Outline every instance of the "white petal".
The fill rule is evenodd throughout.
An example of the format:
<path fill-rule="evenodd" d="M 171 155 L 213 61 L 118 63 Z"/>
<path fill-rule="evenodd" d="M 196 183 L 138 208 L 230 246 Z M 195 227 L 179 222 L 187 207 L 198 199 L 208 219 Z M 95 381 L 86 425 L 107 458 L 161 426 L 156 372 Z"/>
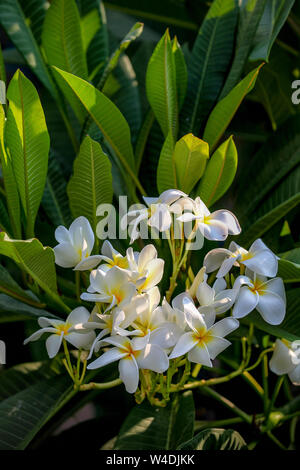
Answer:
<path fill-rule="evenodd" d="M 164 204 L 157 204 L 156 209 L 154 213 L 150 218 L 148 221 L 148 225 L 152 226 L 153 227 L 162 232 L 168 230 L 170 227 L 172 223 L 172 218 L 168 209 L 166 205 Z"/>
<path fill-rule="evenodd" d="M 202 344 L 198 343 L 188 354 L 188 360 L 191 362 L 197 363 L 208 367 L 212 367 L 212 364 L 210 358 L 209 353 L 205 344 Z"/>
<path fill-rule="evenodd" d="M 148 369 L 158 373 L 162 373 L 168 369 L 169 365 L 169 360 L 164 350 L 159 346 L 155 344 L 148 344 L 141 352 L 137 357 L 137 361 L 139 368 L 144 369 Z"/>
<path fill-rule="evenodd" d="M 191 301 L 187 298 L 185 298 L 183 302 L 186 321 L 191 329 L 196 332 L 204 330 L 206 330 L 206 325 L 204 321 L 203 317 L 199 312 L 192 301 Z"/>
<path fill-rule="evenodd" d="M 60 335 L 56 334 L 51 335 L 47 338 L 46 343 L 46 347 L 48 354 L 48 355 L 51 360 L 54 356 L 55 357 L 59 350 L 62 343 L 63 337 L 64 336 L 63 331 Z"/>
<path fill-rule="evenodd" d="M 197 339 L 195 337 L 193 333 L 189 332 L 184 334 L 183 334 L 178 341 L 169 357 L 170 359 L 179 357 L 186 354 L 188 352 L 193 348 L 194 348 L 197 343 Z"/>
<path fill-rule="evenodd" d="M 47 328 L 43 328 L 35 332 L 27 338 L 24 340 L 23 344 L 25 345 L 32 341 L 36 341 L 37 340 L 45 333 L 55 333 L 57 329 L 49 327 Z"/>
<path fill-rule="evenodd" d="M 73 239 L 75 246 L 81 247 L 83 239 L 86 243 L 86 248 L 89 255 L 92 252 L 94 244 L 94 234 L 88 219 L 83 216 L 80 216 L 74 220 L 69 228 L 70 235 Z"/>
<path fill-rule="evenodd" d="M 163 275 L 164 267 L 164 260 L 159 258 L 153 260 L 148 263 L 147 268 L 147 272 L 146 279 L 141 288 L 139 289 L 146 290 L 150 289 L 158 284 L 161 280 Z"/>
<path fill-rule="evenodd" d="M 119 348 L 113 348 L 108 351 L 104 353 L 98 358 L 87 366 L 87 369 L 97 369 L 104 366 L 119 360 L 122 359 L 128 355 L 128 353 L 125 353 L 119 350 Z"/>
<path fill-rule="evenodd" d="M 240 288 L 240 290 L 233 308 L 233 316 L 236 318 L 241 318 L 245 316 L 255 309 L 257 305 L 259 298 L 258 294 L 251 291 L 248 287 L 244 286 Z"/>
<path fill-rule="evenodd" d="M 191 213 L 186 212 L 178 217 L 177 218 L 178 221 L 183 222 L 190 222 L 194 220 L 199 219 L 199 217 Z"/>
<path fill-rule="evenodd" d="M 225 290 L 220 292 L 216 295 L 213 303 L 212 306 L 215 310 L 217 314 L 221 314 L 224 313 L 229 310 L 232 306 L 235 300 L 237 295 L 237 291 L 233 289 L 227 289 Z"/>
<path fill-rule="evenodd" d="M 108 296 L 104 294 L 96 294 L 82 293 L 80 297 L 83 300 L 91 302 L 97 302 L 101 303 L 102 302 L 106 303 L 111 302 L 111 296 Z"/>
<path fill-rule="evenodd" d="M 282 279 L 280 278 L 275 278 L 270 280 L 265 283 L 266 289 L 268 293 L 274 293 L 276 294 L 284 300 L 285 303 L 286 301 L 286 296 L 284 284 Z"/>
<path fill-rule="evenodd" d="M 276 276 L 278 269 L 278 261 L 276 257 L 269 249 L 265 249 L 254 254 L 254 256 L 241 262 L 251 270 L 256 273 L 265 276 L 272 277 Z"/>
<path fill-rule="evenodd" d="M 166 323 L 166 324 L 152 331 L 150 335 L 150 340 L 149 340 L 151 344 L 156 344 L 162 348 L 167 349 L 174 346 L 179 339 L 183 332 L 176 324 L 172 323 Z"/>
<path fill-rule="evenodd" d="M 115 254 L 115 256 L 119 254 L 117 250 L 114 249 L 111 243 L 107 240 L 105 240 L 102 245 L 101 250 L 101 254 L 111 260 L 113 260 L 114 256 Z"/>
<path fill-rule="evenodd" d="M 89 256 L 81 261 L 75 266 L 74 270 L 83 271 L 89 270 L 94 268 L 101 262 L 102 258 L 100 255 L 91 255 L 93 256 Z"/>
<path fill-rule="evenodd" d="M 225 276 L 232 268 L 236 263 L 237 262 L 237 258 L 232 256 L 229 258 L 224 260 L 217 274 L 217 278 L 221 278 Z"/>
<path fill-rule="evenodd" d="M 216 280 L 213 285 L 213 289 L 215 290 L 216 295 L 222 291 L 226 290 L 227 284 L 224 278 L 221 277 L 217 279 Z"/>
<path fill-rule="evenodd" d="M 227 340 L 223 338 L 213 337 L 207 342 L 206 341 L 206 346 L 209 353 L 211 359 L 213 360 L 231 344 L 228 340 Z"/>
<path fill-rule="evenodd" d="M 123 382 L 128 393 L 134 393 L 137 389 L 139 381 L 139 373 L 138 366 L 134 357 L 132 356 L 120 360 L 119 365 L 119 369 L 120 377 Z"/>
<path fill-rule="evenodd" d="M 148 343 L 150 338 L 150 331 L 148 334 L 144 336 L 138 337 L 133 338 L 131 342 L 132 346 L 132 348 L 134 351 L 138 351 L 144 349 Z"/>
<path fill-rule="evenodd" d="M 73 246 L 69 243 L 61 243 L 53 248 L 55 256 L 55 263 L 59 266 L 66 268 L 70 268 L 76 266 L 80 261 L 80 253 L 75 250 Z"/>
<path fill-rule="evenodd" d="M 271 359 L 269 363 L 270 370 L 274 373 L 278 375 L 282 375 L 290 372 L 294 370 L 295 366 L 292 361 L 292 352 L 281 340 L 277 339 L 275 344 L 275 348 Z"/>
<path fill-rule="evenodd" d="M 259 300 L 256 308 L 266 322 L 272 325 L 279 325 L 283 320 L 285 316 L 286 311 L 286 307 L 285 303 L 282 298 L 277 295 L 273 293 L 266 293 L 259 296 Z"/>
<path fill-rule="evenodd" d="M 239 321 L 236 319 L 232 317 L 228 317 L 219 321 L 212 326 L 209 331 L 213 336 L 224 337 L 226 336 L 239 327 Z"/>
<path fill-rule="evenodd" d="M 145 246 L 142 250 L 139 255 L 138 262 L 138 271 L 141 273 L 146 269 L 149 262 L 157 257 L 157 251 L 154 245 L 150 244 Z"/>
<path fill-rule="evenodd" d="M 206 219 L 205 224 L 204 222 L 199 223 L 199 228 L 202 233 L 207 240 L 218 241 L 223 241 L 227 238 L 228 234 L 228 230 L 225 224 L 217 220 L 216 220 L 209 218 L 210 219 Z"/>
<path fill-rule="evenodd" d="M 213 288 L 209 286 L 206 282 L 202 282 L 199 286 L 196 293 L 196 296 L 198 300 L 200 305 L 203 306 L 209 305 L 213 302 L 215 294 L 215 292 Z"/>
<path fill-rule="evenodd" d="M 68 323 L 72 325 L 72 326 L 78 324 L 86 322 L 89 320 L 90 314 L 88 310 L 84 307 L 77 307 L 69 314 L 66 320 L 66 323 Z"/>
<path fill-rule="evenodd" d="M 212 250 L 207 253 L 204 259 L 203 263 L 206 268 L 207 273 L 210 273 L 214 271 L 220 267 L 224 260 L 232 255 L 232 254 L 229 250 L 222 248 L 218 248 Z"/>
<path fill-rule="evenodd" d="M 96 335 L 95 336 L 94 330 L 90 332 L 82 333 L 78 333 L 72 332 L 66 335 L 65 338 L 69 343 L 78 349 L 87 349 L 90 347 L 94 340 Z"/>
<path fill-rule="evenodd" d="M 58 226 L 55 231 L 55 239 L 60 243 L 67 243 L 71 244 L 71 239 L 69 231 L 63 226 L 61 225 L 62 226 Z"/>
<path fill-rule="evenodd" d="M 183 192 L 179 190 L 175 189 L 169 189 L 160 194 L 159 199 L 160 202 L 167 204 L 171 204 L 177 200 L 181 197 L 187 197 L 187 195 Z"/>
<path fill-rule="evenodd" d="M 288 374 L 290 379 L 294 385 L 300 385 L 300 365 L 299 365 L 295 367 L 295 369 Z"/>
<path fill-rule="evenodd" d="M 211 216 L 213 219 L 218 220 L 226 225 L 229 234 L 232 235 L 236 235 L 240 233 L 241 233 L 241 228 L 237 219 L 235 215 L 231 212 L 227 210 L 219 210 L 212 213 Z"/>

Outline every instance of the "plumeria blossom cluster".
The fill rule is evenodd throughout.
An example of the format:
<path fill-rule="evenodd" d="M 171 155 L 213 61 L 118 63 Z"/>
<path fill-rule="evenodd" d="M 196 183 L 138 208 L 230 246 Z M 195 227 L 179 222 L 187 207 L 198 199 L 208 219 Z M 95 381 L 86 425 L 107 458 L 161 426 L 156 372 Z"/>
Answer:
<path fill-rule="evenodd" d="M 265 321 L 272 325 L 279 325 L 285 317 L 286 301 L 283 279 L 277 277 L 278 259 L 259 238 L 247 250 L 232 241 L 228 248 L 215 248 L 205 255 L 203 265 L 196 275 L 189 278 L 184 291 L 173 297 L 177 276 L 186 263 L 188 250 L 184 249 L 185 241 L 181 239 L 179 249 L 175 240 L 171 240 L 170 247 L 173 260 L 173 270 L 168 291 L 163 295 L 158 287 L 164 275 L 165 261 L 159 257 L 154 244 L 146 244 L 139 253 L 130 246 L 124 254 L 117 251 L 108 240 L 104 241 L 100 254 L 93 254 L 95 238 L 88 220 L 84 217 L 78 217 L 68 229 L 61 226 L 56 229 L 55 235 L 58 245 L 54 247 L 55 261 L 58 266 L 86 272 L 90 280 L 79 297 L 91 308 L 81 306 L 72 311 L 65 321 L 41 317 L 38 322 L 41 328 L 24 342 L 38 340 L 45 332 L 50 334 L 46 341 L 46 347 L 50 358 L 56 356 L 63 342 L 66 351 L 66 342 L 78 349 L 87 351 L 87 369 L 97 369 L 112 363 L 117 363 L 120 378 L 128 392 L 143 395 L 146 389 L 148 398 L 158 392 L 165 396 L 164 386 L 170 386 L 173 375 L 177 374 L 179 386 L 189 379 L 190 363 L 209 368 L 213 367 L 213 361 L 231 344 L 227 337 L 239 328 L 240 320 L 256 309 Z M 168 189 L 157 198 L 144 198 L 149 208 L 138 211 L 130 211 L 127 215 L 133 228 L 131 235 L 131 243 L 139 237 L 138 225 L 143 220 L 161 232 L 169 232 L 174 218 L 183 224 L 188 222 L 193 224 L 192 235 L 198 231 L 208 240 L 223 242 L 230 235 L 238 235 L 241 229 L 237 218 L 229 210 L 218 210 L 211 213 L 199 197 L 194 200 L 181 191 Z M 295 383 L 300 383 L 298 355 L 294 347 L 278 340 L 270 366 L 278 375 L 287 373 Z M 72 377 L 69 357 L 67 367 Z"/>

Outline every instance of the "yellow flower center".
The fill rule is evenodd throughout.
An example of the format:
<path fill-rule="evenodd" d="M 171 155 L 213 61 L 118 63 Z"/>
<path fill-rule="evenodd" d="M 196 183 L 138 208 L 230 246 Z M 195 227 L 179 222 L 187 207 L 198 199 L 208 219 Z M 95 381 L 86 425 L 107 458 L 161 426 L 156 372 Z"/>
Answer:
<path fill-rule="evenodd" d="M 264 295 L 266 293 L 266 289 L 264 285 L 265 283 L 263 281 L 259 280 L 255 280 L 253 283 L 253 287 L 249 287 L 250 290 L 254 293 L 258 293 L 260 295 Z"/>
<path fill-rule="evenodd" d="M 55 327 L 57 331 L 56 330 L 56 334 L 58 334 L 60 336 L 63 331 L 64 335 L 68 335 L 68 331 L 71 326 L 72 325 L 65 323 L 67 324 L 62 324 L 58 325 Z"/>
<path fill-rule="evenodd" d="M 193 337 L 197 342 L 199 346 L 203 347 L 205 343 L 206 344 L 208 343 L 212 340 L 212 336 L 211 332 L 203 328 L 203 329 L 197 331 L 199 332 L 195 333 L 194 333 Z"/>

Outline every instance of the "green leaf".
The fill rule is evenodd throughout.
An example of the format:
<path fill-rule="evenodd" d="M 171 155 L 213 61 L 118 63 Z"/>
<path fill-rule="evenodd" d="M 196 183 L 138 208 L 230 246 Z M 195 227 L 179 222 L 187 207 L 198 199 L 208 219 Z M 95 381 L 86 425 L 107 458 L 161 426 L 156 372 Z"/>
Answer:
<path fill-rule="evenodd" d="M 177 188 L 176 170 L 173 163 L 173 156 L 174 148 L 175 144 L 172 132 L 170 131 L 165 141 L 161 150 L 157 170 L 157 186 L 159 193 L 171 188 Z"/>
<path fill-rule="evenodd" d="M 13 297 L 14 297 L 23 302 L 29 302 L 38 306 L 38 302 L 34 302 L 31 295 L 24 291 L 13 278 L 10 274 L 8 270 L 6 270 L 0 263 L 0 291 Z"/>
<path fill-rule="evenodd" d="M 176 36 L 175 36 L 172 43 L 172 50 L 174 55 L 176 72 L 176 79 L 177 95 L 178 109 L 181 109 L 186 95 L 188 78 L 187 73 L 187 68 L 185 60 L 184 55 L 181 48 Z"/>
<path fill-rule="evenodd" d="M 179 447 L 180 450 L 245 450 L 247 449 L 247 445 L 241 435 L 236 431 L 229 429 L 210 428 L 203 431 L 198 434 L 192 439 L 186 442 Z"/>
<path fill-rule="evenodd" d="M 297 248 L 282 254 L 279 260 L 278 267 L 278 276 L 282 278 L 285 283 L 300 282 L 300 248 Z"/>
<path fill-rule="evenodd" d="M 53 0 L 46 14 L 42 36 L 42 43 L 48 63 L 73 74 L 85 79 L 87 78 L 87 66 L 85 57 L 83 52 L 83 48 L 81 32 L 80 19 L 75 0 Z"/>
<path fill-rule="evenodd" d="M 4 109 L 0 103 L 0 153 L 1 167 L 3 176 L 6 200 L 8 209 L 9 216 L 13 234 L 17 238 L 21 238 L 20 206 L 20 202 L 15 178 L 11 159 L 10 155 L 6 152 L 4 142 L 4 134 L 5 118 Z"/>
<path fill-rule="evenodd" d="M 71 224 L 72 220 L 67 194 L 67 184 L 64 178 L 59 164 L 56 160 L 56 156 L 53 154 L 49 160 L 47 180 L 42 200 L 43 207 L 46 213 L 55 226 L 61 225 L 68 226 Z"/>
<path fill-rule="evenodd" d="M 26 448 L 31 441 L 40 430 L 75 393 L 69 377 L 63 375 L 51 374 L 49 370 L 49 365 L 45 369 L 34 364 L 27 366 L 17 366 L 11 370 L 6 371 L 0 375 L 0 393 L 4 391 L 4 396 L 0 404 L 0 450 L 22 450 Z M 9 390 L 9 396 L 6 395 Z"/>
<path fill-rule="evenodd" d="M 239 244 L 247 246 L 251 244 L 254 240 L 260 237 L 265 233 L 294 208 L 297 207 L 300 201 L 300 165 L 286 177 L 280 183 L 260 205 L 258 209 L 251 216 L 247 218 L 247 224 L 244 229 L 244 233 L 239 237 L 238 242 Z"/>
<path fill-rule="evenodd" d="M 56 278 L 54 259 L 54 253 L 51 247 L 45 247 L 36 239 L 21 241 L 23 240 L 12 240 L 4 233 L 0 233 L 0 254 L 9 257 L 17 263 L 21 269 L 28 273 L 31 277 L 65 312 L 69 312 L 69 308 L 63 303 L 57 293 Z"/>
<path fill-rule="evenodd" d="M 21 201 L 26 216 L 27 224 L 26 231 L 28 238 L 34 234 L 34 224 L 37 213 L 42 197 L 46 180 L 50 142 L 44 115 L 37 91 L 29 80 L 19 71 L 17 71 L 10 83 L 7 94 L 9 101 L 9 106 L 5 131 L 5 136 L 7 148 L 7 152 L 11 159 Z"/>
<path fill-rule="evenodd" d="M 0 23 L 6 32 L 11 41 L 12 41 L 23 56 L 35 75 L 37 76 L 52 95 L 56 96 L 47 68 L 44 62 L 38 46 L 30 29 L 18 1 L 12 0 L 0 0 Z"/>
<path fill-rule="evenodd" d="M 214 203 L 224 195 L 231 185 L 235 176 L 237 168 L 238 158 L 236 147 L 232 136 L 222 144 L 214 153 L 209 160 L 204 174 L 196 190 L 196 194 L 201 198 L 208 207 L 212 206 Z"/>
<path fill-rule="evenodd" d="M 184 136 L 176 143 L 173 155 L 173 165 L 175 165 L 176 173 L 177 188 L 189 194 L 204 173 L 207 161 L 209 157 L 209 148 L 207 143 L 192 134 L 188 134 Z"/>
<path fill-rule="evenodd" d="M 204 131 L 203 139 L 208 142 L 210 149 L 213 149 L 216 145 L 221 137 L 224 133 L 234 116 L 241 103 L 247 94 L 253 89 L 261 66 L 259 66 L 248 74 L 240 83 L 233 88 L 227 96 L 220 101 L 218 103 L 213 110 L 210 115 Z"/>
<path fill-rule="evenodd" d="M 233 55 L 235 35 L 234 33 L 237 20 L 237 2 L 234 0 L 215 0 L 210 8 L 200 29 L 194 45 L 188 65 L 188 88 L 185 102 L 182 108 L 180 130 L 182 135 L 192 131 L 197 136 L 203 123 L 217 99 L 225 82 L 231 60 Z"/>
<path fill-rule="evenodd" d="M 89 78 L 92 79 L 95 84 L 99 81 L 101 74 L 107 62 L 109 53 L 109 45 L 108 36 L 106 15 L 102 0 L 78 0 L 78 5 L 81 17 L 82 36 L 85 42 L 87 37 L 87 29 L 89 22 L 98 23 L 98 27 L 96 32 L 89 44 L 86 52 L 88 68 Z M 94 25 L 93 30 L 94 32 Z M 89 36 L 90 38 L 90 31 Z"/>
<path fill-rule="evenodd" d="M 3 199 L 1 195 L 0 197 L 0 227 L 2 231 L 4 231 L 9 234 L 12 234 L 12 231 L 9 217 L 8 213 L 7 208 Z"/>
<path fill-rule="evenodd" d="M 4 62 L 2 50 L 1 43 L 0 44 L 0 80 L 2 80 L 5 84 L 6 82 L 6 72 Z"/>
<path fill-rule="evenodd" d="M 41 42 L 42 29 L 46 13 L 49 6 L 46 0 L 18 0 L 24 15 L 26 19 L 26 23 L 29 25 L 34 37 L 38 44 L 42 43 Z"/>
<path fill-rule="evenodd" d="M 289 341 L 293 341 L 299 339 L 300 335 L 300 306 L 299 301 L 300 289 L 298 288 L 287 291 L 287 309 L 285 318 L 283 322 L 279 325 L 274 326 L 269 324 L 264 321 L 260 315 L 256 311 L 252 313 L 243 319 L 242 322 L 248 324 L 253 323 L 256 327 L 265 332 L 279 338 L 283 338 Z"/>
<path fill-rule="evenodd" d="M 78 77 L 54 67 L 55 76 L 61 76 L 72 89 L 80 101 L 88 112 L 99 128 L 108 144 L 112 149 L 119 161 L 123 166 L 131 175 L 135 173 L 135 165 L 133 152 L 130 135 L 130 129 L 124 117 L 116 106 L 102 93 L 90 84 Z"/>
<path fill-rule="evenodd" d="M 293 116 L 275 133 L 273 133 L 267 141 L 251 159 L 246 169 L 239 176 L 239 187 L 237 195 L 239 214 L 243 215 L 247 214 L 247 216 L 253 212 L 260 206 L 262 202 L 280 182 L 287 175 L 300 163 L 300 116 Z M 250 180 L 253 184 L 248 184 Z"/>
<path fill-rule="evenodd" d="M 148 100 L 152 108 L 156 118 L 166 138 L 170 130 L 175 138 L 177 130 L 177 112 L 178 114 L 177 101 L 176 74 L 175 58 L 172 49 L 172 44 L 168 29 L 155 48 L 148 64 L 146 75 L 146 89 Z"/>
<path fill-rule="evenodd" d="M 113 194 L 111 168 L 111 164 L 107 156 L 103 151 L 99 143 L 86 136 L 81 145 L 79 153 L 74 162 L 74 172 L 68 184 L 67 190 L 69 198 L 71 210 L 74 217 L 85 216 L 90 222 L 95 234 L 96 232 L 97 221 L 96 212 L 97 208 L 100 204 L 111 203 Z"/>
<path fill-rule="evenodd" d="M 183 442 L 191 438 L 193 433 L 195 414 L 193 396 L 191 392 L 187 392 L 177 397 L 165 408 L 156 408 L 147 403 L 136 406 L 132 409 L 122 426 L 114 448 L 116 450 L 174 450 Z"/>
<path fill-rule="evenodd" d="M 105 82 L 110 73 L 114 70 L 118 63 L 120 57 L 122 53 L 124 53 L 131 43 L 137 39 L 142 33 L 144 27 L 143 23 L 137 22 L 130 30 L 123 39 L 116 50 L 112 54 L 106 67 L 104 71 L 100 81 L 97 86 L 101 90 Z"/>
<path fill-rule="evenodd" d="M 240 10 L 238 30 L 235 53 L 232 65 L 220 98 L 224 98 L 237 84 L 239 81 L 252 49 L 258 26 L 262 17 L 267 0 L 241 0 L 239 8 Z"/>
<path fill-rule="evenodd" d="M 5 323 L 19 321 L 23 321 L 31 319 L 37 319 L 41 316 L 51 318 L 58 319 L 58 317 L 44 310 L 22 302 L 8 295 L 4 294 L 0 294 L 0 323 Z M 32 299 L 33 303 L 35 301 Z M 25 295 L 25 293 L 22 294 Z"/>
<path fill-rule="evenodd" d="M 266 6 L 257 29 L 255 38 L 254 39 L 254 47 L 249 58 L 250 61 L 257 61 L 259 60 L 268 61 L 271 49 L 275 40 L 286 20 L 296 0 L 267 0 Z"/>

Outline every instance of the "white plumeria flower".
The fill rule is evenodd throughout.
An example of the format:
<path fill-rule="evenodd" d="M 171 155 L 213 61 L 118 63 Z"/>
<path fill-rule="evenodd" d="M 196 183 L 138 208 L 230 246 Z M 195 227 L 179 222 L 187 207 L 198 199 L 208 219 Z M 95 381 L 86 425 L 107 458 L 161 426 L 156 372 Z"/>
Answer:
<path fill-rule="evenodd" d="M 235 289 L 227 289 L 226 281 L 222 278 L 215 281 L 212 287 L 207 283 L 208 276 L 205 272 L 205 267 L 198 272 L 201 274 L 196 282 L 195 281 L 189 290 L 180 294 L 174 298 L 173 303 L 179 310 L 184 310 L 184 301 L 187 297 L 192 301 L 198 300 L 199 306 L 198 311 L 203 314 L 208 313 L 211 311 L 215 314 L 222 314 L 229 310 L 233 305 L 237 295 Z"/>
<path fill-rule="evenodd" d="M 93 270 L 90 275 L 90 285 L 87 290 L 89 292 L 81 294 L 81 299 L 83 300 L 100 303 L 108 303 L 109 305 L 105 312 L 117 305 L 121 308 L 130 302 L 136 293 L 136 287 L 129 280 L 128 273 L 116 267 L 112 267 L 111 269 L 105 272 L 98 268 L 97 270 Z"/>
<path fill-rule="evenodd" d="M 115 266 L 121 269 L 123 269 L 127 270 L 129 266 L 128 260 L 126 256 L 122 256 L 118 251 L 114 249 L 110 242 L 107 240 L 105 240 L 102 246 L 101 251 L 100 259 L 105 262 L 99 266 L 99 269 L 106 271 Z"/>
<path fill-rule="evenodd" d="M 287 374 L 294 385 L 300 385 L 300 341 L 297 340 L 292 343 L 286 340 L 277 339 L 275 345 L 275 349 L 269 364 L 271 371 L 278 375 L 282 375 Z"/>
<path fill-rule="evenodd" d="M 234 266 L 245 266 L 257 274 L 269 277 L 275 277 L 278 270 L 278 261 L 276 255 L 265 245 L 261 239 L 257 239 L 250 247 L 249 252 L 234 242 L 230 242 L 229 249 L 221 248 L 213 249 L 204 257 L 204 264 L 208 273 L 212 272 L 219 268 L 220 268 L 217 274 L 217 277 L 224 277 L 230 270 Z"/>
<path fill-rule="evenodd" d="M 241 232 L 241 228 L 237 219 L 233 213 L 227 210 L 218 210 L 212 213 L 208 209 L 200 198 L 199 196 L 195 200 L 189 199 L 186 208 L 193 211 L 191 212 L 187 212 L 178 217 L 177 220 L 183 222 L 188 222 L 195 221 L 196 227 L 206 239 L 210 240 L 219 241 L 224 241 L 228 235 L 236 235 Z"/>
<path fill-rule="evenodd" d="M 136 329 L 130 334 L 142 337 L 149 335 L 149 343 L 158 345 L 163 348 L 170 348 L 176 343 L 178 336 L 178 327 L 174 321 L 174 316 L 169 315 L 170 312 L 167 311 L 165 303 L 163 301 L 163 307 L 158 307 L 160 300 L 160 293 L 157 287 L 154 287 L 141 297 L 145 299 L 144 307 L 140 309 L 140 311 L 137 316 L 132 325 Z"/>
<path fill-rule="evenodd" d="M 36 341 L 45 333 L 52 333 L 46 340 L 46 348 L 50 359 L 56 356 L 64 339 L 72 345 L 77 348 L 89 349 L 95 338 L 95 332 L 83 328 L 83 324 L 87 322 L 90 314 L 86 308 L 82 307 L 78 307 L 71 312 L 65 321 L 53 319 L 45 317 L 41 317 L 37 320 L 40 327 L 42 328 L 34 333 L 24 341 L 24 345 L 31 341 Z"/>
<path fill-rule="evenodd" d="M 137 228 L 141 221 L 146 220 L 149 226 L 153 227 L 159 231 L 164 232 L 168 230 L 172 224 L 172 218 L 171 213 L 177 210 L 174 205 L 174 211 L 173 209 L 173 205 L 178 199 L 188 197 L 185 193 L 179 190 L 171 189 L 163 192 L 160 196 L 155 198 L 151 197 L 144 197 L 144 200 L 148 206 L 148 208 L 139 209 L 130 211 L 126 214 L 126 217 L 135 217 L 130 223 L 133 227 L 131 234 L 131 243 L 138 238 L 140 234 Z"/>
<path fill-rule="evenodd" d="M 114 335 L 128 336 L 141 333 L 138 330 L 130 331 L 126 329 L 134 322 L 139 313 L 143 311 L 145 307 L 145 299 L 141 296 L 136 296 L 131 301 L 129 305 L 124 306 L 122 311 L 119 307 L 116 307 L 108 314 L 97 313 L 97 304 L 95 307 L 88 322 L 82 325 L 85 329 L 100 329 L 102 330 L 96 337 L 91 347 L 88 358 L 89 360 L 94 352 L 98 352 L 102 343 L 102 339 L 107 335 L 116 336 Z"/>
<path fill-rule="evenodd" d="M 140 253 L 136 252 L 133 252 L 132 248 L 127 249 L 127 257 L 131 274 L 131 280 L 136 286 L 139 292 L 145 292 L 157 285 L 161 280 L 163 275 L 164 267 L 164 260 L 160 258 L 157 258 L 157 251 L 154 246 L 154 245 L 150 244 L 145 246 Z"/>
<path fill-rule="evenodd" d="M 119 360 L 119 368 L 120 378 L 123 382 L 128 393 L 134 393 L 137 389 L 139 381 L 139 369 L 147 369 L 158 373 L 162 373 L 168 369 L 169 365 L 169 360 L 164 350 L 156 344 L 148 344 L 148 336 L 144 337 L 142 342 L 140 338 L 135 338 L 131 340 L 129 338 L 118 336 L 113 336 L 105 339 L 105 344 L 109 344 L 114 346 L 113 348 L 105 352 L 98 358 L 87 366 L 88 369 L 96 369 Z"/>
<path fill-rule="evenodd" d="M 281 278 L 276 278 L 268 280 L 266 277 L 260 276 L 246 269 L 246 276 L 239 276 L 235 281 L 233 289 L 236 291 L 236 298 L 232 313 L 235 318 L 243 318 L 255 309 L 259 312 L 264 320 L 271 325 L 278 325 L 284 320 L 286 309 L 286 296 L 283 282 Z"/>
<path fill-rule="evenodd" d="M 90 256 L 94 245 L 94 234 L 88 220 L 82 216 L 73 221 L 68 230 L 63 226 L 58 226 L 55 232 L 55 238 L 60 243 L 53 248 L 55 256 L 55 263 L 60 266 L 66 268 L 74 267 L 74 270 L 80 270 L 82 271 L 92 269 L 100 263 L 101 257 L 97 255 Z"/>
<path fill-rule="evenodd" d="M 215 316 L 211 311 L 209 315 L 202 315 L 197 309 L 188 297 L 183 301 L 186 321 L 191 330 L 183 334 L 178 341 L 169 357 L 170 359 L 179 357 L 188 353 L 188 360 L 208 367 L 212 367 L 212 362 L 215 358 L 231 344 L 225 337 L 239 327 L 239 321 L 231 317 L 225 318 L 214 324 Z"/>

